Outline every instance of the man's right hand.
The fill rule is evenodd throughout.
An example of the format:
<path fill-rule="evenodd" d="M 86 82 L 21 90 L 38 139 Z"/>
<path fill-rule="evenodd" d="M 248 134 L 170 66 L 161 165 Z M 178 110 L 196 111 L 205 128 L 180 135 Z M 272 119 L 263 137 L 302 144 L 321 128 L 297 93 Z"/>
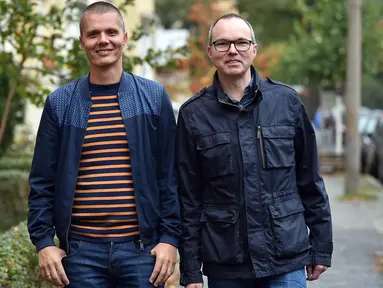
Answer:
<path fill-rule="evenodd" d="M 65 285 L 69 285 L 69 281 L 64 270 L 62 263 L 62 258 L 66 256 L 65 251 L 55 246 L 49 246 L 42 249 L 38 252 L 38 256 L 40 272 L 43 279 L 49 282 L 58 287 L 65 287 Z"/>
<path fill-rule="evenodd" d="M 193 284 L 189 284 L 184 288 L 203 288 L 203 284 L 201 283 L 191 283 Z"/>

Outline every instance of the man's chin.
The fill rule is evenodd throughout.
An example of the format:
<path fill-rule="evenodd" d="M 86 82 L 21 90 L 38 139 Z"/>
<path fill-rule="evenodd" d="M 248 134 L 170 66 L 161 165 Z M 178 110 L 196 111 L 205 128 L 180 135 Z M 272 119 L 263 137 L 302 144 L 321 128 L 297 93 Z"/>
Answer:
<path fill-rule="evenodd" d="M 108 68 L 113 66 L 116 65 L 117 61 L 109 59 L 100 59 L 100 60 L 93 63 L 94 65 L 95 66 L 101 68 Z"/>
<path fill-rule="evenodd" d="M 243 68 L 240 68 L 236 69 L 227 69 L 223 72 L 228 76 L 230 76 L 237 77 L 245 74 L 245 70 L 244 72 Z"/>

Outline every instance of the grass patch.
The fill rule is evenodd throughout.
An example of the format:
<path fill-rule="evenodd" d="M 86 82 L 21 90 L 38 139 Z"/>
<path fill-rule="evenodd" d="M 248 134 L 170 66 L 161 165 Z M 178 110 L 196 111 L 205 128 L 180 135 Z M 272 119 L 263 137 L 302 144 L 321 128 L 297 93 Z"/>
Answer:
<path fill-rule="evenodd" d="M 358 194 L 346 194 L 339 197 L 340 202 L 341 201 L 352 202 L 356 202 L 373 201 L 377 199 L 377 194 L 381 192 L 382 190 L 375 186 L 369 183 L 362 183 L 364 184 L 360 185 L 359 192 Z"/>
<path fill-rule="evenodd" d="M 344 195 L 340 197 L 339 196 L 339 200 L 347 202 L 357 202 L 372 201 L 377 199 L 377 196 L 373 194 L 355 194 L 353 195 Z"/>

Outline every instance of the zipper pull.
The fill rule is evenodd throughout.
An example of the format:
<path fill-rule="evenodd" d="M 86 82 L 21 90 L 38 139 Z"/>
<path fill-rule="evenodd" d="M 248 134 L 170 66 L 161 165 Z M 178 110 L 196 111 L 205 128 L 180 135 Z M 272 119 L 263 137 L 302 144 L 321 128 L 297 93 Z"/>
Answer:
<path fill-rule="evenodd" d="M 261 137 L 261 126 L 258 126 L 257 129 L 257 139 L 260 139 Z"/>
<path fill-rule="evenodd" d="M 140 250 L 143 251 L 144 249 L 144 245 L 141 239 L 139 240 Z"/>

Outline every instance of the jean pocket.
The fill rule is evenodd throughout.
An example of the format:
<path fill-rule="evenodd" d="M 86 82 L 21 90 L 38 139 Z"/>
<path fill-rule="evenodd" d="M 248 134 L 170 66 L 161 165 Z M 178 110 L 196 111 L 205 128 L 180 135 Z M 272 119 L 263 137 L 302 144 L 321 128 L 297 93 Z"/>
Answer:
<path fill-rule="evenodd" d="M 305 288 L 307 287 L 306 282 L 306 277 L 305 270 L 306 269 L 303 268 L 290 272 L 274 276 L 271 277 L 269 281 L 269 287 L 272 288 L 281 288 L 279 287 L 288 288 Z"/>
<path fill-rule="evenodd" d="M 308 233 L 308 229 L 306 223 L 304 215 L 304 208 L 300 199 L 301 198 L 292 198 L 269 205 L 272 221 L 272 227 L 274 235 L 274 243 L 276 256 L 282 258 L 287 257 L 291 257 L 304 251 L 310 248 Z"/>
<path fill-rule="evenodd" d="M 75 255 L 80 251 L 83 245 L 83 241 L 79 240 L 76 240 L 74 239 L 69 241 L 69 253 L 62 259 L 64 260 L 74 256 Z"/>
<path fill-rule="evenodd" d="M 223 264 L 234 264 L 241 263 L 244 257 L 243 249 L 240 237 L 239 221 L 239 209 L 226 209 L 211 207 L 203 209 L 201 217 L 202 230 L 201 233 L 201 260 L 205 262 Z"/>

